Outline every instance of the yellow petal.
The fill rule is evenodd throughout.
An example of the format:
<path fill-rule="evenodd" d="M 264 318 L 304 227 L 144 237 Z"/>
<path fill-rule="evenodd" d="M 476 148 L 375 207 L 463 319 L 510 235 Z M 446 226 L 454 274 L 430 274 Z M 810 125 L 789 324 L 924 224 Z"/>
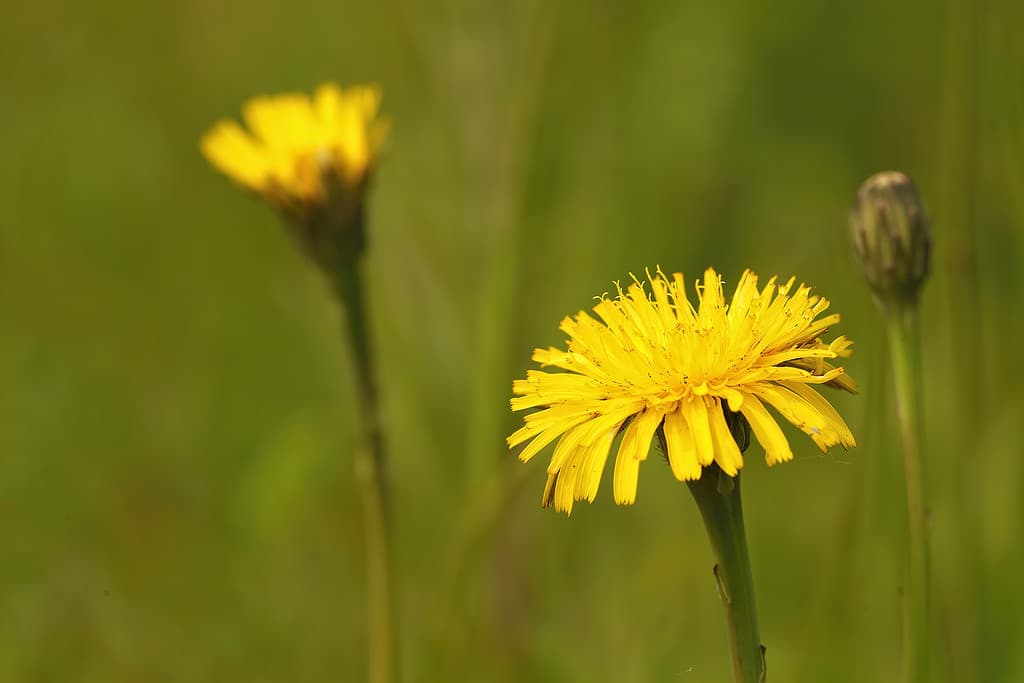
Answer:
<path fill-rule="evenodd" d="M 578 464 L 574 463 L 560 470 L 555 487 L 554 503 L 556 511 L 564 512 L 568 515 L 571 515 L 574 499 L 575 484 L 579 471 Z"/>
<path fill-rule="evenodd" d="M 623 457 L 621 448 L 615 462 L 613 477 L 613 491 L 615 502 L 621 505 L 632 505 L 635 501 L 638 482 L 639 460 L 631 457 Z"/>
<path fill-rule="evenodd" d="M 549 473 L 547 479 L 542 497 L 541 507 L 545 508 L 550 507 L 553 503 L 555 487 L 558 477 L 558 472 Z"/>
<path fill-rule="evenodd" d="M 605 465 L 615 437 L 619 429 L 620 423 L 607 430 L 588 446 L 580 447 L 586 448 L 586 452 L 582 459 L 582 464 L 576 480 L 576 498 L 593 502 L 597 494 Z"/>
<path fill-rule="evenodd" d="M 675 477 L 681 481 L 689 481 L 699 479 L 701 475 L 701 467 L 697 457 L 696 447 L 688 424 L 681 410 L 677 410 L 666 415 L 664 420 L 663 427 L 667 446 L 669 463 Z"/>
<path fill-rule="evenodd" d="M 755 436 L 766 452 L 766 463 L 770 465 L 791 460 L 793 455 L 787 440 L 781 428 L 764 406 L 755 396 L 747 395 L 741 410 L 750 425 Z"/>
<path fill-rule="evenodd" d="M 575 428 L 572 440 L 567 445 L 587 452 L 592 445 L 606 438 L 614 439 L 623 423 L 633 411 L 617 411 L 611 414 L 595 417 Z M 549 472 L 557 471 L 566 461 L 571 451 L 558 452 L 556 447 L 556 452 L 553 456 L 548 468 Z"/>
<path fill-rule="evenodd" d="M 708 411 L 712 437 L 714 442 L 715 461 L 724 472 L 730 476 L 735 476 L 743 465 L 742 455 L 728 426 L 720 406 L 712 406 Z"/>
<path fill-rule="evenodd" d="M 805 400 L 827 419 L 830 421 L 832 427 L 840 434 L 840 444 L 847 448 L 856 447 L 856 441 L 850 429 L 836 409 L 827 400 L 811 387 L 799 382 L 783 381 L 779 383 L 800 396 Z"/>
<path fill-rule="evenodd" d="M 683 400 L 680 407 L 689 425 L 694 442 L 696 452 L 699 463 L 703 466 L 711 464 L 714 460 L 714 448 L 708 416 L 708 408 L 703 400 Z"/>
<path fill-rule="evenodd" d="M 534 437 L 518 456 L 521 461 L 527 462 L 542 449 L 567 430 L 585 420 L 589 417 L 584 414 L 574 418 L 554 421 Z M 513 446 L 530 438 L 530 431 L 536 432 L 536 428 L 530 422 L 508 438 L 509 445 Z"/>
<path fill-rule="evenodd" d="M 662 414 L 648 410 L 635 418 L 627 428 L 623 436 L 616 459 L 613 483 L 613 490 L 616 504 L 632 504 L 636 497 L 639 463 L 647 457 L 654 433 L 662 418 Z"/>
<path fill-rule="evenodd" d="M 325 142 L 338 139 L 339 131 L 338 123 L 341 109 L 343 105 L 342 92 L 339 86 L 334 83 L 325 83 L 318 88 L 314 95 L 314 108 L 323 138 L 321 142 Z"/>
<path fill-rule="evenodd" d="M 774 407 L 784 418 L 809 435 L 822 452 L 826 452 L 832 446 L 842 441 L 840 435 L 826 418 L 803 398 L 797 394 L 784 387 L 776 385 L 756 385 L 751 387 L 750 391 Z"/>
<path fill-rule="evenodd" d="M 267 187 L 270 166 L 265 154 L 255 141 L 234 121 L 224 120 L 216 124 L 202 139 L 200 145 L 202 153 L 217 169 L 253 191 L 264 191 Z"/>

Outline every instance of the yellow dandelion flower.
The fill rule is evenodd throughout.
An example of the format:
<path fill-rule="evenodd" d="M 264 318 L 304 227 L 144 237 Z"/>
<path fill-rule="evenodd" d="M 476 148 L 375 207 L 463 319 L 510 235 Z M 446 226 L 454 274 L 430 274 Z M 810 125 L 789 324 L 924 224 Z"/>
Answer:
<path fill-rule="evenodd" d="M 681 481 L 699 480 L 703 468 L 714 463 L 732 477 L 743 467 L 743 457 L 731 433 L 725 411 L 742 415 L 765 450 L 768 465 L 793 459 L 790 444 L 768 407 L 809 435 L 823 452 L 835 445 L 854 447 L 856 439 L 836 409 L 811 386 L 825 383 L 855 392 L 855 383 L 830 361 L 849 354 L 850 341 L 841 336 L 826 344 L 820 337 L 840 319 L 838 314 L 824 315 L 830 303 L 793 279 L 781 285 L 774 277 L 759 289 L 757 276 L 748 270 L 742 275 L 730 303 L 724 297 L 721 277 L 711 268 L 695 286 L 699 304 L 694 308 L 687 298 L 682 275 L 648 274 L 649 287 L 635 278 L 616 298 L 602 297 L 593 309 L 598 319 L 583 311 L 563 320 L 559 328 L 569 336 L 566 349 L 535 349 L 532 359 L 543 367 L 553 366 L 565 372 L 528 371 L 526 378 L 513 382 L 512 411 L 540 408 L 525 417 L 525 425 L 506 439 L 511 448 L 526 443 L 518 457 L 526 462 L 557 438 L 542 502 L 568 514 L 576 500 L 594 501 L 615 438 L 623 432 L 614 465 L 613 492 L 617 504 L 632 504 L 636 497 L 639 466 L 657 435 L 675 477 Z"/>
<path fill-rule="evenodd" d="M 231 119 L 217 122 L 203 137 L 200 146 L 205 157 L 219 170 L 246 188 L 267 198 L 284 209 L 297 210 L 306 205 L 327 203 L 331 191 L 337 188 L 345 191 L 360 190 L 368 176 L 387 133 L 388 123 L 378 116 L 380 90 L 373 86 L 357 86 L 343 90 L 335 83 L 321 85 L 312 96 L 296 93 L 256 97 L 243 104 L 242 114 L 249 131 Z"/>

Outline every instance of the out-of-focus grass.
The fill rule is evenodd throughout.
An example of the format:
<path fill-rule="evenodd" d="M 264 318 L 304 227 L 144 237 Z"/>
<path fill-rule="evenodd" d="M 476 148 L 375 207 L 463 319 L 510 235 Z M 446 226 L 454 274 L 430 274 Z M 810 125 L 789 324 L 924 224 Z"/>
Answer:
<path fill-rule="evenodd" d="M 857 450 L 823 457 L 795 437 L 796 462 L 768 471 L 753 446 L 744 482 L 752 555 L 772 681 L 892 681 L 899 654 L 897 591 L 903 494 L 877 315 L 848 256 L 844 216 L 860 179 L 890 166 L 915 175 L 934 214 L 954 192 L 971 198 L 968 227 L 937 214 L 935 274 L 925 291 L 928 464 L 934 512 L 938 596 L 953 651 L 971 622 L 985 682 L 1024 677 L 1017 574 L 1024 480 L 1018 362 L 1024 171 L 1020 45 L 1013 33 L 1024 11 L 1004 2 L 977 13 L 966 100 L 944 98 L 945 16 L 930 2 L 768 6 L 594 3 L 201 3 L 24 3 L 9 9 L 0 29 L 5 147 L 0 173 L 0 626 L 0 679 L 13 681 L 358 680 L 363 668 L 362 539 L 348 453 L 352 401 L 335 312 L 323 285 L 290 246 L 272 214 L 209 170 L 196 150 L 202 129 L 253 93 L 310 88 L 325 79 L 380 82 L 395 130 L 372 196 L 372 295 L 394 469 L 408 680 L 539 681 L 726 680 L 724 631 L 702 530 L 687 493 L 653 460 L 643 471 L 638 505 L 615 509 L 606 491 L 567 520 L 538 508 L 544 457 L 504 508 L 489 540 L 470 546 L 458 583 L 447 674 L 428 637 L 439 572 L 466 499 L 508 458 L 502 438 L 517 422 L 506 410 L 510 380 L 526 371 L 531 347 L 561 341 L 556 322 L 631 272 L 656 264 L 694 276 L 709 264 L 735 279 L 744 267 L 803 278 L 832 300 L 857 348 L 849 367 L 862 383 L 862 396 L 835 398 L 862 442 Z M 964 284 L 949 275 L 951 233 L 969 229 L 976 248 L 980 297 L 973 351 L 988 370 L 967 387 L 955 384 L 950 304 Z M 970 591 L 957 572 L 956 520 L 963 512 L 977 561 Z M 968 187 L 950 186 L 948 144 L 971 150 L 974 174 Z M 951 101 L 975 113 L 972 126 L 941 116 Z M 960 420 L 964 404 L 979 399 L 989 408 L 970 425 Z"/>

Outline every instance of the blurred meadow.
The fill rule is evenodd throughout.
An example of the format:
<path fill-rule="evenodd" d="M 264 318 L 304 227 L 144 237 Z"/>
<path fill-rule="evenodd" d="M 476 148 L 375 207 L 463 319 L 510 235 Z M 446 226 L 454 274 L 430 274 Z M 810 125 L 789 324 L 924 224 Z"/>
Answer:
<path fill-rule="evenodd" d="M 355 397 L 339 334 L 340 316 L 322 279 L 292 246 L 274 213 L 213 171 L 198 152 L 199 135 L 254 94 L 309 89 L 326 80 L 380 83 L 393 132 L 375 175 L 369 217 L 372 316 L 393 472 L 403 681 L 705 682 L 729 679 L 725 629 L 702 525 L 688 493 L 655 455 L 641 471 L 639 501 L 630 509 L 614 506 L 607 479 L 594 505 L 579 504 L 570 519 L 539 507 L 547 456 L 522 466 L 508 452 L 503 438 L 522 422 L 508 407 L 512 379 L 525 375 L 532 347 L 562 343 L 559 320 L 650 265 L 696 277 L 710 264 L 733 284 L 744 268 L 808 281 L 844 316 L 836 331 L 857 341 L 847 367 L 861 384 L 860 396 L 830 395 L 859 438 L 858 449 L 821 456 L 807 439 L 792 438 L 796 461 L 768 470 L 758 444 L 748 451 L 743 481 L 747 524 L 770 681 L 801 683 L 895 681 L 900 651 L 899 579 L 905 532 L 902 474 L 880 316 L 850 255 L 846 216 L 860 181 L 890 167 L 915 177 L 934 223 L 934 269 L 923 295 L 927 479 L 932 502 L 936 604 L 942 625 L 938 658 L 949 682 L 1024 681 L 1021 521 L 1024 509 L 1021 367 L 1024 230 L 1024 6 L 1004 0 L 831 3 L 413 2 L 51 2 L 10 4 L 0 25 L 5 146 L 0 177 L 0 681 L 107 683 L 193 681 L 359 681 L 365 674 L 363 529 L 350 455 Z"/>

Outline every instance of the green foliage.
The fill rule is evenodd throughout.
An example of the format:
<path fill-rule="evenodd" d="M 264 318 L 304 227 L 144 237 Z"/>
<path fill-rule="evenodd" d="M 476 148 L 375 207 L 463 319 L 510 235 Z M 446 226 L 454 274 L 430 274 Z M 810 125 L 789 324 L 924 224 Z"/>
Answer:
<path fill-rule="evenodd" d="M 508 411 L 511 379 L 526 372 L 531 347 L 561 342 L 556 323 L 647 265 L 696 276 L 709 264 L 734 281 L 746 267 L 812 282 L 844 317 L 838 331 L 858 342 L 848 366 L 863 386 L 860 397 L 835 396 L 861 446 L 821 457 L 806 438 L 791 438 L 797 460 L 768 471 L 755 444 L 747 453 L 744 504 L 770 681 L 851 683 L 895 679 L 899 654 L 898 584 L 904 539 L 901 470 L 880 320 L 849 252 L 846 218 L 858 184 L 874 171 L 895 167 L 915 177 L 935 227 L 934 273 L 923 291 L 926 465 L 933 510 L 937 604 L 945 616 L 939 662 L 960 681 L 1009 681 L 1024 678 L 1019 529 L 1022 499 L 1020 364 L 1006 355 L 1019 347 L 1024 167 L 1019 27 L 1024 9 L 1003 1 L 948 24 L 934 3 L 789 3 L 785 6 L 659 2 L 373 3 L 74 3 L 12 5 L 0 26 L 5 138 L 0 192 L 0 681 L 357 681 L 364 670 L 363 540 L 350 454 L 354 396 L 328 287 L 292 247 L 272 211 L 229 186 L 197 153 L 202 130 L 255 93 L 310 89 L 323 80 L 381 83 L 394 134 L 376 175 L 369 216 L 372 312 L 393 463 L 407 681 L 722 681 L 729 676 L 725 631 L 700 520 L 685 488 L 656 466 L 642 468 L 637 506 L 616 508 L 607 480 L 594 506 L 578 505 L 571 520 L 539 508 L 545 456 L 505 485 L 492 485 L 509 456 L 502 440 L 519 421 Z M 470 498 L 479 490 L 509 491 L 483 538 L 454 543 Z M 437 597 L 445 571 L 454 571 L 454 597 Z M 450 603 L 451 620 L 438 627 L 439 604 Z"/>

